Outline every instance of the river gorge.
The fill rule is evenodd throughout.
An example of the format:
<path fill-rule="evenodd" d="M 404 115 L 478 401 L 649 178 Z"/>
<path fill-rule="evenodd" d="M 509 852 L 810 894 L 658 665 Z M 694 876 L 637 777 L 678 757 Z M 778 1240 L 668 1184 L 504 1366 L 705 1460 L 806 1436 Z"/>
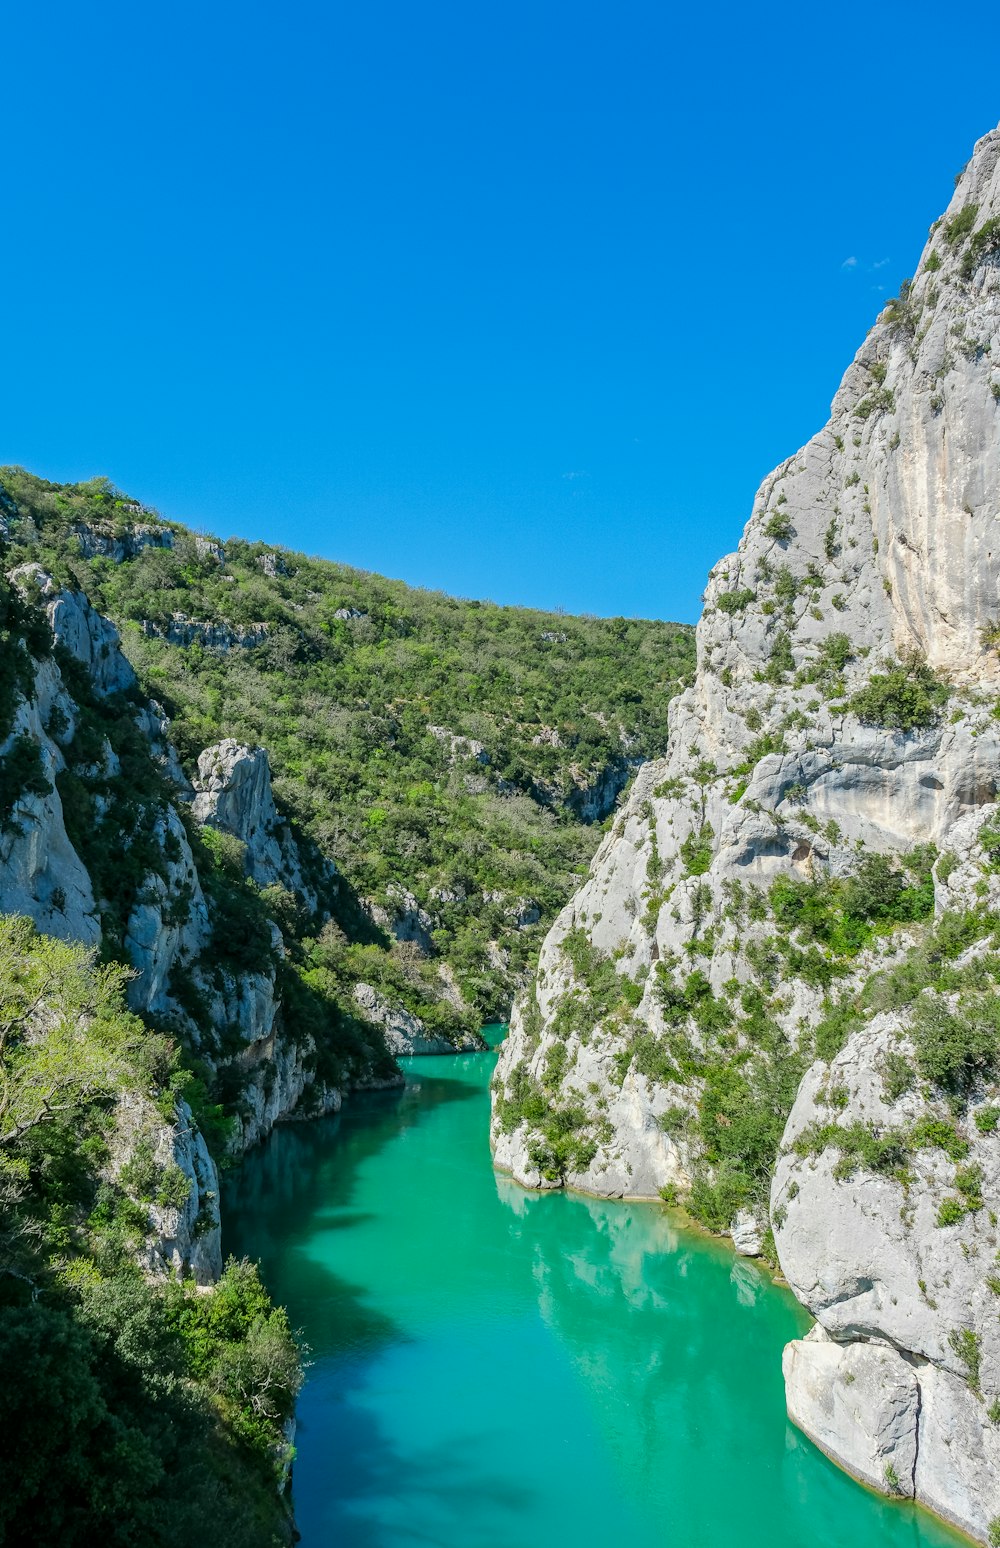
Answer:
<path fill-rule="evenodd" d="M 954 1548 L 964 1540 L 911 1503 L 891 1503 L 854 1483 L 786 1421 L 780 1349 L 810 1323 L 790 1293 L 726 1245 L 688 1228 L 661 1205 L 527 1192 L 492 1169 L 486 1137 L 494 1052 L 404 1060 L 406 1088 L 356 1097 L 335 1118 L 281 1127 L 229 1177 L 224 1205 L 225 1251 L 260 1259 L 269 1284 L 309 1346 L 311 1363 L 300 1400 L 294 1484 L 298 1525 L 306 1548 L 399 1548 L 419 1542 L 453 1548 L 546 1548 L 624 1540 L 635 1548 L 719 1548 L 737 1541 L 749 1548 Z"/>

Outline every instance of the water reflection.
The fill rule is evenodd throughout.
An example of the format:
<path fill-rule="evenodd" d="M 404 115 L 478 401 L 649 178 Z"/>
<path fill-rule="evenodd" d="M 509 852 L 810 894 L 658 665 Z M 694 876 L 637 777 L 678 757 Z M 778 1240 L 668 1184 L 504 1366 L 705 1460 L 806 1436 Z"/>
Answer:
<path fill-rule="evenodd" d="M 631 1547 L 854 1548 L 951 1548 L 954 1537 L 911 1509 L 908 1514 L 858 1490 L 785 1424 L 780 1372 L 780 1347 L 806 1320 L 789 1295 L 722 1245 L 681 1229 L 662 1206 L 529 1193 L 492 1172 L 485 1145 L 490 1055 L 413 1062 L 407 1089 L 355 1099 L 334 1119 L 283 1128 L 226 1183 L 227 1248 L 262 1258 L 269 1282 L 304 1330 L 315 1358 L 301 1402 L 295 1494 L 305 1548 L 397 1548 L 420 1542 L 447 1548 L 593 1548 L 624 1537 Z"/>

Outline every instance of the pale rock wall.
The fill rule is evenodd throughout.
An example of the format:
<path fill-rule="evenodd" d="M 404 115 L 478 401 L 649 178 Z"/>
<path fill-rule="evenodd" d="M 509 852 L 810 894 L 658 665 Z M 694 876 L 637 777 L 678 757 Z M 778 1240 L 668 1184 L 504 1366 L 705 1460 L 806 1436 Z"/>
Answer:
<path fill-rule="evenodd" d="M 100 922 L 89 876 L 66 834 L 62 804 L 55 781 L 66 765 L 61 748 L 49 731 L 54 709 L 65 726 L 62 739 L 72 735 L 77 713 L 54 662 L 48 658 L 36 668 L 34 697 L 18 705 L 10 734 L 0 746 L 0 756 L 8 752 L 16 738 L 26 735 L 38 746 L 49 791 L 45 795 L 23 792 L 16 801 L 9 822 L 0 833 L 0 912 L 27 915 L 45 933 L 67 940 L 78 940 L 91 947 L 100 940 Z"/>
<path fill-rule="evenodd" d="M 772 1185 L 772 1216 L 782 1269 L 796 1294 L 819 1321 L 808 1338 L 787 1346 L 784 1363 L 789 1413 L 835 1460 L 876 1488 L 911 1495 L 981 1540 L 1000 1511 L 1000 1433 L 988 1410 L 1000 1395 L 1000 1328 L 995 1290 L 1000 1239 L 1000 1150 L 995 1132 L 981 1132 L 975 1117 L 995 1104 L 982 1085 L 959 1114 L 944 1098 L 931 1104 L 918 1084 L 893 1100 L 884 1089 L 887 1055 L 914 1056 L 907 1013 L 885 1012 L 872 1016 L 829 1064 L 818 1061 L 807 1072 L 788 1120 Z M 900 1177 L 840 1168 L 835 1147 L 815 1154 L 805 1142 L 813 1126 L 831 1121 L 830 1092 L 836 1092 L 838 1123 L 871 1125 L 878 1134 L 902 1138 L 927 1111 L 954 1128 L 966 1149 L 960 1166 L 979 1170 L 982 1205 L 950 1225 L 938 1223 L 942 1201 L 957 1198 L 956 1163 L 940 1148 L 919 1149 Z M 1000 906 L 1000 876 L 987 864 L 976 842 L 981 828 L 996 824 L 1000 809 L 992 804 L 963 818 L 949 834 L 950 873 L 936 885 L 937 910 L 982 909 L 985 938 L 969 947 L 959 962 L 971 962 L 989 948 L 989 915 Z M 976 1338 L 975 1374 L 963 1354 L 965 1334 Z"/>
<path fill-rule="evenodd" d="M 417 1016 L 402 1006 L 392 1004 L 371 985 L 359 982 L 354 987 L 354 999 L 364 1019 L 382 1028 L 388 1050 L 396 1056 L 454 1053 L 458 1049 L 478 1049 L 484 1046 L 480 1037 L 464 1032 L 455 1043 L 430 1031 Z"/>
<path fill-rule="evenodd" d="M 298 848 L 286 821 L 280 817 L 273 801 L 270 766 L 264 748 L 250 748 L 229 737 L 205 749 L 199 757 L 194 784 L 193 815 L 198 822 L 232 834 L 246 846 L 247 873 L 262 887 L 278 884 L 299 895 L 311 912 L 317 907 L 317 896 L 305 885 Z"/>
<path fill-rule="evenodd" d="M 199 1284 L 212 1284 L 222 1272 L 218 1173 L 186 1102 L 178 1102 L 174 1120 L 167 1123 L 151 1104 L 134 1092 L 123 1093 L 117 1103 L 108 1175 L 118 1182 L 142 1142 L 147 1145 L 162 1176 L 168 1167 L 177 1167 L 187 1184 L 187 1195 L 182 1204 L 143 1201 L 149 1216 L 149 1235 L 141 1253 L 143 1266 L 149 1274 L 160 1279 L 171 1274 L 192 1278 Z"/>
<path fill-rule="evenodd" d="M 860 852 L 902 852 L 927 841 L 958 852 L 1000 784 L 1000 728 L 990 712 L 1000 683 L 1000 656 L 984 636 L 1000 618 L 1000 243 L 975 245 L 948 227 L 973 203 L 972 230 L 1000 217 L 999 129 L 982 138 L 926 248 L 910 292 L 883 312 L 845 374 L 825 429 L 762 482 L 738 550 L 713 567 L 697 632 L 697 680 L 671 706 L 670 746 L 665 759 L 643 766 L 580 891 L 557 918 L 543 947 L 536 984 L 517 1004 L 496 1075 L 492 1137 L 496 1163 L 528 1187 L 567 1185 L 613 1196 L 685 1187 L 698 1142 L 663 1131 L 668 1108 L 695 1112 L 701 1089 L 696 1077 L 664 1084 L 638 1074 L 630 1052 L 638 1035 L 667 1039 L 660 991 L 681 988 L 697 966 L 716 992 L 755 981 L 752 951 L 773 927 L 734 918 L 732 885 L 850 874 Z M 948 1338 L 955 1328 L 993 1324 L 983 1338 L 983 1391 L 996 1396 L 996 1313 L 984 1281 L 995 1251 L 988 1210 L 1000 1211 L 996 1142 L 970 1134 L 973 1158 L 983 1166 L 986 1213 L 944 1230 L 932 1220 L 945 1178 L 940 1152 L 920 1151 L 909 1199 L 893 1181 L 860 1173 L 849 1186 L 833 1178 L 830 1157 L 780 1160 L 773 1194 L 788 1212 L 776 1236 L 782 1268 L 825 1332 L 793 1346 L 786 1361 L 792 1415 L 842 1464 L 884 1490 L 889 1465 L 903 1488 L 982 1539 L 1000 1508 L 995 1434 Z M 860 723 L 847 702 L 886 661 L 916 650 L 958 690 L 936 726 L 906 735 Z M 565 1046 L 553 1103 L 583 1112 L 595 1147 L 586 1168 L 546 1181 L 532 1159 L 536 1131 L 525 1121 L 508 1133 L 500 1115 L 526 1071 L 539 1088 L 558 1044 Z M 638 987 L 638 1005 L 610 1014 L 581 1038 L 563 1012 L 581 987 L 565 944 L 579 932 Z M 867 1114 L 886 1126 L 905 1121 L 906 1103 L 881 1107 L 877 1060 L 907 1029 L 890 1018 L 854 1035 L 834 1064 L 848 1091 L 848 1115 Z M 833 699 L 774 665 L 789 657 L 795 672 L 815 666 L 832 634 L 847 635 L 854 656 L 843 666 L 844 691 Z M 778 1023 L 793 1046 L 820 1016 L 822 993 L 796 980 L 782 984 Z M 789 1122 L 785 1149 L 815 1109 L 826 1066 L 808 1072 Z M 840 987 L 850 994 L 885 953 L 905 948 L 899 936 L 862 958 Z M 766 1222 L 733 1222 L 744 1243 Z M 962 882 L 961 866 L 938 891 L 942 900 Z M 790 1179 L 800 1192 L 785 1203 Z"/>

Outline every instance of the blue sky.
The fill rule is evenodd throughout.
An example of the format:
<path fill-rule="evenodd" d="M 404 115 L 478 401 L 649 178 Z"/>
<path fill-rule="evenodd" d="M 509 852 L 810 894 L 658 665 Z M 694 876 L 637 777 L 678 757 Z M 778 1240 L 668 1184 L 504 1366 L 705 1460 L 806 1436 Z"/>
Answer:
<path fill-rule="evenodd" d="M 213 532 L 268 539 L 453 592 L 575 611 L 695 619 L 707 568 L 738 541 L 759 478 L 821 426 L 840 376 L 882 303 L 908 274 L 976 139 L 1000 119 L 1000 10 L 984 7 L 968 27 L 927 4 L 773 6 L 558 3 L 276 3 L 52 4 L 7 11 L 2 162 L 6 197 L 0 257 L 4 358 L 0 379 L 0 457 L 61 480 L 102 473 L 168 515 Z"/>

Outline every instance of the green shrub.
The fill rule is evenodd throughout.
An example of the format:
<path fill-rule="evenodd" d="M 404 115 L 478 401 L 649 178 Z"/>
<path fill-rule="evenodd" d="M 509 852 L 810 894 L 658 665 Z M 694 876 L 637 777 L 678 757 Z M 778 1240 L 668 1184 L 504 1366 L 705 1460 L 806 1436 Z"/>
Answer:
<path fill-rule="evenodd" d="M 765 674 L 766 680 L 776 685 L 782 684 L 789 673 L 795 671 L 795 663 L 791 645 L 791 639 L 788 631 L 782 630 L 775 637 Z"/>
<path fill-rule="evenodd" d="M 696 830 L 692 830 L 681 843 L 680 852 L 686 875 L 693 876 L 703 875 L 710 869 L 713 858 L 713 849 L 714 831 L 710 824 L 704 823 Z"/>
<path fill-rule="evenodd" d="M 878 387 L 865 395 L 856 405 L 853 412 L 855 416 L 866 421 L 874 413 L 890 412 L 895 408 L 894 393 L 892 389 L 884 387 Z"/>
<path fill-rule="evenodd" d="M 890 1050 L 885 1055 L 883 1061 L 883 1089 L 886 1101 L 892 1104 L 913 1087 L 915 1073 L 909 1059 L 899 1052 Z"/>
<path fill-rule="evenodd" d="M 965 1096 L 979 1077 L 994 1078 L 1000 1066 L 1000 1001 L 992 994 L 962 995 L 956 1010 L 952 1011 L 944 1001 L 935 996 L 921 995 L 914 1006 L 912 1024 L 918 1070 L 923 1078 L 955 1097 Z"/>
<path fill-rule="evenodd" d="M 973 230 L 979 207 L 978 203 L 969 203 L 960 210 L 944 227 L 944 238 L 949 245 L 953 246 L 964 241 Z"/>
<path fill-rule="evenodd" d="M 943 705 L 949 697 L 949 688 L 940 681 L 926 664 L 917 658 L 911 658 L 886 672 L 873 674 L 867 685 L 850 700 L 849 707 L 863 724 L 900 730 L 905 733 L 931 727 L 937 723 Z"/>
<path fill-rule="evenodd" d="M 794 535 L 794 528 L 790 516 L 779 509 L 771 513 L 764 525 L 764 531 L 766 536 L 780 543 L 786 542 Z"/>
<path fill-rule="evenodd" d="M 992 217 L 974 232 L 963 256 L 960 269 L 963 278 L 969 281 L 977 268 L 1000 249 L 1000 218 Z"/>
<path fill-rule="evenodd" d="M 53 789 L 46 776 L 40 747 L 37 741 L 29 735 L 21 735 L 15 739 L 7 753 L 0 757 L 0 829 L 9 827 L 14 809 L 20 799 L 29 795 L 46 796 Z"/>
<path fill-rule="evenodd" d="M 716 598 L 716 606 L 725 613 L 735 614 L 744 610 L 755 599 L 755 592 L 749 588 L 723 593 Z"/>
<path fill-rule="evenodd" d="M 978 1394 L 980 1389 L 981 1355 L 981 1340 L 974 1330 L 963 1328 L 952 1330 L 949 1335 L 949 1344 L 963 1365 L 967 1382 L 974 1393 Z"/>

